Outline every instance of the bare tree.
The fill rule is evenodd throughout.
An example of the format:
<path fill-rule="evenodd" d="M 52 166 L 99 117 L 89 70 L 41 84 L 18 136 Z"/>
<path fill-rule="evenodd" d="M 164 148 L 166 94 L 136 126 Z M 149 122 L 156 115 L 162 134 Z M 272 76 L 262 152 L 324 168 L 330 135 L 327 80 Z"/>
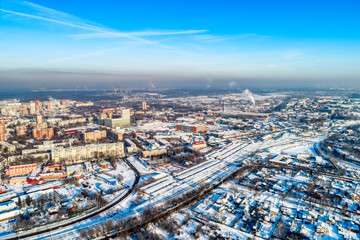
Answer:
<path fill-rule="evenodd" d="M 117 180 L 120 182 L 122 182 L 124 178 L 121 174 L 118 174 L 117 176 Z"/>

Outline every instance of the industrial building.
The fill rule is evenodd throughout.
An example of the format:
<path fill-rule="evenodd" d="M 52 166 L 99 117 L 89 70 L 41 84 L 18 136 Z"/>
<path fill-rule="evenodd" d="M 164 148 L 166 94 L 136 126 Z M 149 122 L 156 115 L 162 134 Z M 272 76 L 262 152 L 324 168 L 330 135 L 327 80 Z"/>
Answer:
<path fill-rule="evenodd" d="M 97 177 L 101 179 L 106 183 L 110 185 L 115 185 L 117 182 L 118 181 L 114 178 L 105 174 L 98 174 Z"/>
<path fill-rule="evenodd" d="M 184 124 L 180 124 L 178 125 L 177 126 L 177 130 L 187 132 L 191 132 L 195 133 L 202 132 L 206 132 L 206 125 L 196 125 Z"/>

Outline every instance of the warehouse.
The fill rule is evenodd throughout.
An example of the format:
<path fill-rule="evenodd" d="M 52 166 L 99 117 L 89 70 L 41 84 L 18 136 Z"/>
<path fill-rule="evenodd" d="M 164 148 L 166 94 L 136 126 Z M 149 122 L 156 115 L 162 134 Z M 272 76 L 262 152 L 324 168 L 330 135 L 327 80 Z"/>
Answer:
<path fill-rule="evenodd" d="M 117 182 L 118 181 L 114 178 L 105 174 L 98 174 L 97 177 L 101 179 L 106 183 L 110 185 L 115 185 Z"/>

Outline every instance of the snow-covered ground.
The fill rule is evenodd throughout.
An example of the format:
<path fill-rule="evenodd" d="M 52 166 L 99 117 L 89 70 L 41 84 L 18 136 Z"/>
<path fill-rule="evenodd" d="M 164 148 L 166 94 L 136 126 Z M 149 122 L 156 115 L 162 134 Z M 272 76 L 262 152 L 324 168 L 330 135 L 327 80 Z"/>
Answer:
<path fill-rule="evenodd" d="M 152 171 L 150 170 L 148 170 L 148 168 L 144 166 L 145 165 L 141 163 L 137 158 L 132 156 L 132 157 L 127 158 L 128 161 L 138 170 L 141 175 L 144 175 L 152 173 Z"/>
<path fill-rule="evenodd" d="M 190 190 L 198 188 L 202 184 L 207 182 L 211 184 L 217 182 L 219 178 L 225 177 L 237 169 L 237 165 L 249 157 L 249 155 L 260 150 L 270 152 L 274 154 L 282 154 L 285 152 L 288 154 L 295 154 L 302 153 L 313 154 L 312 145 L 324 137 L 323 135 L 302 137 L 287 132 L 277 139 L 271 139 L 265 142 L 260 141 L 247 143 L 239 142 L 228 146 L 219 150 L 227 155 L 221 160 L 210 160 L 200 166 L 196 166 L 165 181 L 159 180 L 153 184 L 156 194 L 146 196 L 136 205 L 135 200 L 140 197 L 137 193 L 130 196 L 126 199 L 120 205 L 116 207 L 116 211 L 109 211 L 94 218 L 82 222 L 81 226 L 70 226 L 65 229 L 56 230 L 52 233 L 54 239 L 75 238 L 79 232 L 79 229 L 89 228 L 107 220 L 110 213 L 114 220 L 122 219 L 142 213 L 143 209 L 148 206 L 152 207 L 157 206 Z M 221 223 L 211 222 L 221 228 L 221 233 L 232 239 L 245 239 L 249 237 L 249 233 L 239 230 L 240 225 L 236 225 L 240 217 L 229 217 L 229 225 L 226 226 Z M 253 201 L 271 202 L 288 206 L 294 206 L 296 200 L 279 202 L 279 197 L 269 193 L 254 197 L 252 191 L 243 186 L 237 186 L 244 195 L 245 199 L 252 195 Z M 144 174 L 153 174 L 144 165 L 135 158 L 127 159 L 138 169 Z M 124 176 L 124 183 L 128 184 L 132 178 L 127 176 L 125 167 L 120 165 L 111 174 L 115 175 L 120 174 Z M 266 237 L 273 231 L 276 225 L 272 224 L 263 223 L 261 232 L 259 236 Z M 191 231 L 184 229 L 183 233 L 179 235 L 177 239 L 190 239 Z M 170 237 L 163 230 L 155 229 L 158 234 L 163 236 Z M 184 225 L 190 229 L 197 224 L 193 223 L 189 226 Z M 204 221 L 200 219 L 192 221 L 198 222 Z M 44 237 L 49 236 L 49 234 L 44 234 Z M 197 237 L 201 239 L 202 235 Z"/>

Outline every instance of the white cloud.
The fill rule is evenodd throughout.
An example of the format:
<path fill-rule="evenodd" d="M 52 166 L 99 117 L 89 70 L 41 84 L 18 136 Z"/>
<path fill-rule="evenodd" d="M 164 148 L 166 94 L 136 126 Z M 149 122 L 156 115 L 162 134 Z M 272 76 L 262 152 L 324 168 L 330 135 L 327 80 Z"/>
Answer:
<path fill-rule="evenodd" d="M 36 4 L 29 2 L 22 2 L 20 3 L 26 7 L 30 7 L 32 12 L 28 13 L 20 11 L 16 11 L 5 9 L 0 9 L 0 11 L 7 13 L 12 14 L 23 17 L 29 18 L 74 28 L 84 30 L 90 31 L 90 33 L 84 34 L 80 34 L 72 35 L 73 37 L 86 39 L 87 38 L 124 38 L 133 40 L 141 42 L 145 44 L 155 45 L 164 48 L 172 48 L 172 47 L 161 44 L 157 41 L 147 39 L 142 37 L 151 36 L 178 35 L 187 34 L 197 34 L 202 33 L 208 30 L 193 30 L 171 31 L 145 31 L 127 32 L 123 32 L 111 29 L 103 26 L 99 24 L 88 21 L 69 14 L 52 9 Z"/>
<path fill-rule="evenodd" d="M 103 38 L 119 38 L 130 35 L 131 36 L 143 37 L 146 36 L 159 36 L 174 35 L 195 34 L 206 32 L 208 30 L 195 30 L 175 31 L 163 31 L 157 30 L 159 31 L 146 31 L 126 32 L 122 32 L 116 31 L 112 32 L 110 31 L 102 33 L 97 33 L 81 34 L 71 35 L 75 38 L 80 39 Z"/>

